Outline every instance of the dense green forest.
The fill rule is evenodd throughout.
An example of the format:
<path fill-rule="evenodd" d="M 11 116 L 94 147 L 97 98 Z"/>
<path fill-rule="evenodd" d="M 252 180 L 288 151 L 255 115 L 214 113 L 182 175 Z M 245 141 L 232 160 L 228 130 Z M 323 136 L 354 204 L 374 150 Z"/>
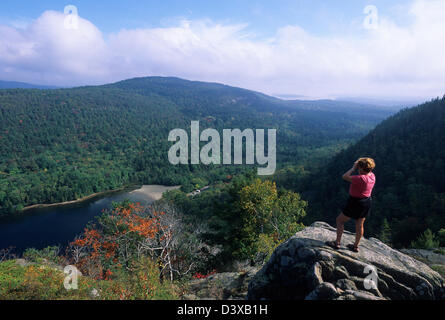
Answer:
<path fill-rule="evenodd" d="M 232 181 L 213 186 L 198 196 L 190 197 L 180 190 L 170 191 L 164 195 L 163 202 L 171 203 L 182 212 L 186 213 L 186 217 L 191 221 L 200 221 L 206 224 L 207 228 L 201 235 L 202 241 L 212 247 L 220 248 L 218 254 L 211 255 L 206 264 L 206 268 L 215 268 L 219 270 L 230 270 L 233 262 L 248 259 L 253 263 L 262 263 L 267 259 L 278 244 L 286 240 L 304 227 L 301 222 L 306 213 L 308 203 L 301 198 L 299 194 L 280 188 L 270 179 L 265 178 L 259 179 L 254 170 L 234 177 Z"/>
<path fill-rule="evenodd" d="M 61 252 L 58 246 L 41 250 L 27 249 L 22 257 L 39 265 L 44 261 L 59 265 L 75 265 L 84 275 L 79 292 L 69 298 L 88 298 L 90 285 L 99 288 L 104 299 L 138 299 L 177 298 L 184 292 L 183 281 L 206 277 L 216 272 L 232 271 L 238 265 L 260 265 L 268 259 L 276 246 L 313 221 L 320 220 L 333 224 L 348 195 L 348 184 L 340 178 L 358 157 L 369 156 L 376 160 L 377 184 L 373 195 L 374 209 L 366 224 L 366 236 L 375 236 L 396 247 L 437 247 L 445 242 L 445 185 L 443 181 L 445 151 L 442 138 L 445 133 L 445 97 L 392 115 L 392 110 L 331 101 L 284 101 L 255 92 L 217 84 L 186 81 L 174 78 L 139 78 L 105 86 L 50 90 L 0 90 L 1 129 L 0 134 L 0 205 L 2 214 L 12 213 L 30 204 L 66 201 L 94 193 L 134 184 L 151 184 L 182 185 L 181 190 L 167 192 L 161 200 L 147 207 L 124 201 L 103 212 Z M 221 132 L 223 128 L 277 128 L 277 172 L 272 176 L 258 178 L 255 166 L 172 166 L 167 159 L 169 131 L 175 128 L 189 129 L 191 120 L 199 120 L 202 128 L 212 127 Z M 64 294 L 57 288 L 61 275 L 35 272 L 32 266 L 21 268 L 4 259 L 0 264 L 0 272 L 15 279 L 16 289 L 4 285 L 3 295 L 11 298 L 26 296 L 32 298 L 57 298 Z M 211 187 L 194 196 L 186 193 L 205 184 Z M 51 290 L 42 290 L 39 283 L 49 283 Z M 10 253 L 5 248 L 3 257 Z"/>
<path fill-rule="evenodd" d="M 366 230 L 369 236 L 376 236 L 397 247 L 410 247 L 411 241 L 419 237 L 429 228 L 436 235 L 445 225 L 445 160 L 445 147 L 443 137 L 445 137 L 445 97 L 412 108 L 403 110 L 384 121 L 357 143 L 335 156 L 324 166 L 315 172 L 300 174 L 301 179 L 295 179 L 296 172 L 302 168 L 288 168 L 277 173 L 276 179 L 280 185 L 302 193 L 304 199 L 309 202 L 307 221 L 324 220 L 333 223 L 345 203 L 348 191 L 348 184 L 341 179 L 342 174 L 348 170 L 358 157 L 372 157 L 377 162 L 375 172 L 377 180 L 373 196 L 374 202 L 372 214 L 368 220 Z"/>
<path fill-rule="evenodd" d="M 373 195 L 374 203 L 373 211 L 366 224 L 366 235 L 377 237 L 389 244 L 398 247 L 436 248 L 444 245 L 445 207 L 445 185 L 443 181 L 445 174 L 445 150 L 442 138 L 445 133 L 445 98 L 434 100 L 414 108 L 405 109 L 385 120 L 367 135 L 355 144 L 334 156 L 324 164 L 319 161 L 318 166 L 287 165 L 280 169 L 274 176 L 266 178 L 276 182 L 279 194 L 285 194 L 290 190 L 297 192 L 308 204 L 303 206 L 307 214 L 300 216 L 300 220 L 306 225 L 319 220 L 328 222 L 335 226 L 335 219 L 346 202 L 349 186 L 341 177 L 352 165 L 357 158 L 365 156 L 373 157 L 377 164 L 376 170 L 377 182 Z M 254 182 L 256 177 L 254 171 L 236 177 L 231 183 L 217 185 L 197 197 L 190 198 L 180 191 L 169 192 L 164 198 L 172 202 L 181 210 L 189 215 L 209 224 L 210 231 L 205 237 L 206 242 L 215 245 L 222 245 L 223 249 L 217 261 L 231 261 L 249 256 L 244 247 L 246 240 L 244 235 L 250 233 L 243 229 L 243 209 L 241 205 L 241 190 Z M 267 247 L 267 242 L 262 241 L 256 249 L 257 254 Z M 267 192 L 260 193 L 265 197 Z"/>
<path fill-rule="evenodd" d="M 0 90 L 0 214 L 12 213 L 32 204 L 61 202 L 76 199 L 95 193 L 135 184 L 153 184 L 182 185 L 185 192 L 190 191 L 195 187 L 224 181 L 227 177 L 247 170 L 246 166 L 172 166 L 167 159 L 167 152 L 171 144 L 167 140 L 169 131 L 175 128 L 189 129 L 191 120 L 200 120 L 202 129 L 210 126 L 220 131 L 224 128 L 256 128 L 277 129 L 277 161 L 279 168 L 289 164 L 309 167 L 332 155 L 364 135 L 378 123 L 394 111 L 386 109 L 374 109 L 368 106 L 330 101 L 310 102 L 284 101 L 251 91 L 212 83 L 194 82 L 173 78 L 153 77 L 134 79 L 104 86 L 49 90 L 18 89 Z"/>

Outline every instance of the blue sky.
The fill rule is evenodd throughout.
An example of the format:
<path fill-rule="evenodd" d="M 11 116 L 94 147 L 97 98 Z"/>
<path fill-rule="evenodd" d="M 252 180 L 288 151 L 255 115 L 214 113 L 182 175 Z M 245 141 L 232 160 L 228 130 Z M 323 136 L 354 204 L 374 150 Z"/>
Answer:
<path fill-rule="evenodd" d="M 75 0 L 65 2 L 53 0 L 1 0 L 0 5 L 0 79 L 51 85 L 71 86 L 89 84 L 101 84 L 138 76 L 176 76 L 193 80 L 214 81 L 247 88 L 278 96 L 300 96 L 310 98 L 356 97 L 398 99 L 424 99 L 444 95 L 445 63 L 439 53 L 444 52 L 445 24 L 445 0 L 344 0 L 340 1 L 314 0 L 239 1 L 169 0 L 159 1 L 113 0 L 109 1 Z M 79 28 L 71 30 L 64 29 L 64 7 L 69 4 L 76 5 L 80 17 Z M 372 4 L 378 11 L 378 26 L 374 29 L 364 28 L 365 17 L 364 8 Z"/>
<path fill-rule="evenodd" d="M 261 1 L 231 0 L 219 1 L 213 0 L 166 0 L 162 1 L 120 0 L 97 1 L 87 0 L 74 0 L 65 2 L 58 0 L 1 0 L 0 5 L 0 19 L 5 22 L 17 21 L 28 22 L 37 17 L 47 10 L 63 11 L 64 5 L 73 4 L 78 8 L 81 16 L 92 22 L 104 32 L 116 32 L 124 28 L 141 28 L 165 26 L 181 18 L 193 20 L 209 18 L 215 21 L 229 23 L 247 23 L 250 31 L 261 37 L 271 36 L 280 27 L 287 25 L 297 25 L 317 35 L 332 35 L 361 30 L 351 30 L 351 23 L 363 17 L 363 8 L 368 5 L 375 5 L 381 13 L 391 14 L 398 22 L 404 22 L 397 11 L 402 6 L 411 3 L 407 0 L 392 1 L 382 0 L 367 1 L 363 0 L 344 0 L 340 1 L 324 0 L 265 0 Z"/>

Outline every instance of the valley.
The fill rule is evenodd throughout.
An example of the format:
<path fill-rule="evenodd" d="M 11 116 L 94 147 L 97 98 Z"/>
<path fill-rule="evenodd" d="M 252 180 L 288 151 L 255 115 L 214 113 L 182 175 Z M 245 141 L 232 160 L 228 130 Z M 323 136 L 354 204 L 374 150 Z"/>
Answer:
<path fill-rule="evenodd" d="M 213 128 L 221 133 L 225 128 L 254 129 L 277 129 L 277 168 L 287 164 L 302 165 L 317 158 L 325 159 L 363 136 L 379 122 L 394 112 L 387 109 L 374 110 L 372 106 L 358 105 L 349 102 L 339 109 L 344 104 L 334 101 L 323 101 L 321 111 L 312 103 L 284 101 L 252 91 L 211 83 L 195 82 L 174 78 L 151 77 L 134 79 L 103 86 L 48 90 L 16 89 L 0 90 L 0 152 L 0 214 L 7 215 L 37 204 L 49 204 L 70 201 L 131 184 L 181 185 L 184 191 L 189 192 L 195 189 L 195 185 L 203 186 L 224 180 L 228 175 L 244 172 L 251 166 L 202 165 L 174 166 L 169 163 L 167 155 L 171 144 L 167 139 L 169 131 L 179 128 L 189 131 L 191 121 L 201 121 L 202 129 Z"/>

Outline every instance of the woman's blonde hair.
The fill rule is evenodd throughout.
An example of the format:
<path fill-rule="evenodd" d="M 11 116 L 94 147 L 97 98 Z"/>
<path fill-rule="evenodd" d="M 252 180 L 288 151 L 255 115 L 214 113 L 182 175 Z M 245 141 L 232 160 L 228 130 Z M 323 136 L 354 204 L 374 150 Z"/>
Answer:
<path fill-rule="evenodd" d="M 358 168 L 359 168 L 368 173 L 374 170 L 375 166 L 375 161 L 371 158 L 360 158 L 358 161 Z"/>

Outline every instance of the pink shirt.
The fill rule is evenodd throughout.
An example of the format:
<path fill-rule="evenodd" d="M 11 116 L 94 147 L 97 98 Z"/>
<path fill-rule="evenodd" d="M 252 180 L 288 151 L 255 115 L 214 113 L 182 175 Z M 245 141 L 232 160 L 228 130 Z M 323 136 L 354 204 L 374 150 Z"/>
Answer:
<path fill-rule="evenodd" d="M 370 174 L 364 175 L 359 175 L 351 176 L 351 180 L 352 179 L 349 192 L 352 197 L 361 198 L 366 198 L 371 196 L 373 188 L 375 184 L 376 179 L 374 174 L 371 172 Z"/>

